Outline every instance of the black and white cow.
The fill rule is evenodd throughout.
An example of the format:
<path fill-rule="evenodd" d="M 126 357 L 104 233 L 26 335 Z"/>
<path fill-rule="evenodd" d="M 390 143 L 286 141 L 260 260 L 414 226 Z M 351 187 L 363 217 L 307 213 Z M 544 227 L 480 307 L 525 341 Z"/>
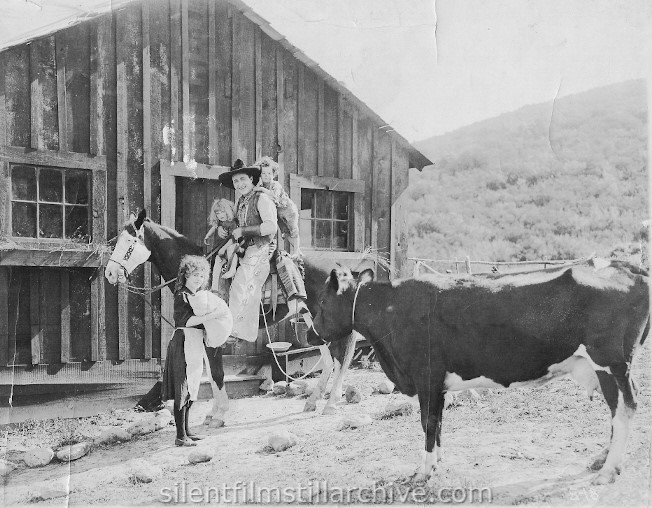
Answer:
<path fill-rule="evenodd" d="M 612 414 L 612 442 L 595 461 L 593 469 L 601 468 L 594 483 L 606 483 L 614 480 L 624 454 L 630 423 L 636 409 L 636 386 L 630 376 L 631 362 L 638 347 L 644 341 L 649 329 L 649 292 L 647 272 L 625 262 L 611 261 L 598 268 L 594 261 L 574 266 L 520 274 L 500 274 L 479 278 L 457 278 L 436 275 L 390 282 L 373 282 L 373 271 L 363 271 L 357 281 L 347 269 L 339 268 L 332 271 L 320 295 L 314 327 L 324 341 L 343 340 L 354 330 L 369 340 L 384 371 L 402 393 L 418 396 L 425 439 L 426 456 L 414 479 L 423 481 L 430 476 L 439 455 L 442 412 L 445 392 L 478 387 L 512 387 L 537 386 L 560 376 L 571 376 L 591 394 L 597 389 L 603 394 Z"/>

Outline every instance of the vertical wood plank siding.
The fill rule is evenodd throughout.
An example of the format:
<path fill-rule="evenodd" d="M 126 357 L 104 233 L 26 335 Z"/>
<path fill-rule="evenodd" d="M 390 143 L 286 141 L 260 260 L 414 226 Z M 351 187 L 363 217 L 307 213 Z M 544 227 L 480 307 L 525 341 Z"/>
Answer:
<path fill-rule="evenodd" d="M 29 64 L 30 52 L 28 44 L 10 49 L 5 52 L 5 104 L 7 145 L 12 146 L 31 147 L 31 127 L 30 123 L 31 107 L 31 99 L 29 77 Z"/>
<path fill-rule="evenodd" d="M 143 208 L 151 211 L 152 191 L 152 164 L 151 105 L 150 28 L 150 5 L 147 1 L 142 6 L 142 94 L 143 122 L 142 128 L 143 178 Z M 152 359 L 152 325 L 151 294 L 147 293 L 143 297 L 145 304 L 143 310 L 144 316 L 143 359 Z M 148 262 L 144 267 L 144 287 L 152 287 L 152 266 Z"/>
<path fill-rule="evenodd" d="M 58 133 L 58 123 L 56 63 L 55 48 L 55 40 L 52 35 L 33 42 L 30 46 L 31 50 L 30 60 L 31 96 L 31 147 L 35 149 L 42 149 L 57 150 L 59 146 Z"/>
<path fill-rule="evenodd" d="M 9 340 L 9 287 L 10 277 L 9 272 L 10 268 L 6 267 L 0 267 L 0 367 L 4 367 L 8 364 L 9 358 L 10 343 Z"/>
<path fill-rule="evenodd" d="M 364 180 L 365 196 L 354 200 L 355 228 L 353 246 L 373 246 L 399 266 L 405 263 L 407 252 L 407 217 L 402 197 L 408 182 L 408 149 L 383 130 L 376 119 L 342 94 L 322 72 L 301 62 L 283 40 L 277 41 L 226 0 L 153 0 L 131 3 L 114 11 L 0 53 L 0 145 L 106 157 L 106 170 L 92 171 L 92 242 L 104 243 L 117 236 L 130 213 L 146 208 L 152 220 L 173 225 L 177 219 L 202 236 L 211 199 L 223 192 L 216 184 L 160 182 L 159 160 L 200 162 L 229 167 L 236 157 L 250 163 L 263 154 L 277 159 L 281 165 L 280 179 L 289 191 L 290 174 Z M 21 341 L 21 358 L 32 363 L 144 359 L 164 357 L 169 329 L 162 332 L 160 314 L 124 288 L 107 285 L 101 273 L 89 281 L 89 271 L 59 268 L 0 268 L 0 365 L 11 364 L 15 340 Z M 10 232 L 10 167 L 8 159 L 0 162 L 0 237 Z M 150 264 L 132 274 L 132 282 L 139 286 L 159 285 L 160 277 Z M 192 199 L 194 189 L 203 189 L 193 207 L 202 217 L 181 217 L 183 200 Z M 168 289 L 165 297 L 156 292 L 149 298 L 155 309 L 172 305 Z M 176 200 L 178 217 L 162 217 L 165 200 Z M 7 321 L 19 311 L 23 313 L 21 329 L 13 333 Z M 260 352 L 262 343 L 251 345 L 247 353 Z M 47 294 L 57 294 L 57 305 L 50 305 Z M 23 299 L 14 310 L 13 297 Z M 10 287 L 21 280 L 20 289 Z"/>

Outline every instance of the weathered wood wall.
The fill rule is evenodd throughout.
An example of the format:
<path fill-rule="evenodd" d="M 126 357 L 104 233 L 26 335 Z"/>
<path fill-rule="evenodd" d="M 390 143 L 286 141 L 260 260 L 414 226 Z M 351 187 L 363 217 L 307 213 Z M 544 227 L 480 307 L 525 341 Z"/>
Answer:
<path fill-rule="evenodd" d="M 320 70 L 264 26 L 255 23 L 227 1 L 199 0 L 152 0 L 130 4 L 111 13 L 0 53 L 0 155 L 3 163 L 0 184 L 0 236 L 7 231 L 8 165 L 32 150 L 63 168 L 74 156 L 82 168 L 87 161 L 97 161 L 93 173 L 93 242 L 103 244 L 117 235 L 129 213 L 146 207 L 152 220 L 161 221 L 161 182 L 158 166 L 159 159 L 229 166 L 236 157 L 250 163 L 263 154 L 280 160 L 285 187 L 290 188 L 290 174 L 363 180 L 365 198 L 356 202 L 356 242 L 387 254 L 400 269 L 407 253 L 406 220 L 401 196 L 408 183 L 408 146 L 385 131 L 378 118 L 355 101 Z M 63 260 L 59 267 L 7 268 L 0 258 L 0 363 L 5 366 L 13 353 L 8 344 L 30 345 L 32 361 L 43 363 L 161 358 L 160 316 L 137 296 L 104 283 L 102 275 L 89 282 L 89 269 L 82 270 Z M 199 213 L 192 228 L 185 217 L 179 223 L 198 241 L 202 240 L 211 197 L 203 195 L 192 211 Z M 158 284 L 160 276 L 148 265 L 134 274 L 133 282 L 138 285 Z M 18 311 L 11 306 L 21 306 L 16 328 L 7 325 Z M 189 181 L 183 194 L 190 200 L 193 186 L 202 187 Z M 160 309 L 160 295 L 151 295 L 152 306 Z M 46 305 L 52 295 L 57 295 L 57 305 Z"/>

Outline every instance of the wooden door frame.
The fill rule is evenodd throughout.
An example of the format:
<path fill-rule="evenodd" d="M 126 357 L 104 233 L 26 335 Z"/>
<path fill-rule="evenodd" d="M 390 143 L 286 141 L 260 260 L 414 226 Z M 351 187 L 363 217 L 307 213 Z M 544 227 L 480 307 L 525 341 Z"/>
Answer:
<path fill-rule="evenodd" d="M 193 163 L 193 170 L 189 169 L 187 164 L 181 161 L 171 161 L 159 159 L 161 190 L 161 225 L 175 229 L 176 209 L 176 177 L 217 180 L 221 174 L 228 172 L 231 168 L 224 166 Z M 166 320 L 173 322 L 173 294 L 169 291 L 161 291 L 161 315 L 166 318 L 161 320 L 161 360 L 164 361 L 167 353 L 167 347 L 174 329 Z"/>

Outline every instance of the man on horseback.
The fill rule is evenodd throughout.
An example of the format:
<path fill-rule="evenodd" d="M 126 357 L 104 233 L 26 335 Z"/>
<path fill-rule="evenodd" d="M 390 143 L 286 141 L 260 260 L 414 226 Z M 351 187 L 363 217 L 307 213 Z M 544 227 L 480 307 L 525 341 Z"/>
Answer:
<path fill-rule="evenodd" d="M 222 185 L 237 190 L 240 195 L 236 208 L 236 218 L 239 226 L 230 233 L 237 240 L 244 239 L 245 253 L 241 260 L 231 284 L 229 295 L 229 307 L 233 315 L 234 321 L 231 342 L 241 339 L 250 342 L 255 342 L 258 335 L 258 318 L 262 288 L 270 272 L 270 260 L 276 249 L 276 236 L 278 224 L 276 205 L 267 194 L 253 190 L 260 178 L 261 171 L 260 167 L 247 166 L 238 158 L 229 171 L 219 176 L 219 181 Z M 291 291 L 285 291 L 293 298 L 287 303 L 292 313 L 301 312 L 308 309 L 304 302 L 306 295 L 301 282 L 298 293 L 295 286 Z M 228 232 L 219 227 L 217 233 L 220 238 L 227 238 Z M 286 280 L 297 282 L 298 277 L 280 277 L 281 282 Z M 293 271 L 299 271 L 292 265 Z"/>
<path fill-rule="evenodd" d="M 258 335 L 258 320 L 261 290 L 270 272 L 269 260 L 275 249 L 275 237 L 277 230 L 277 219 L 276 206 L 268 196 L 253 190 L 260 177 L 260 168 L 247 167 L 239 158 L 229 171 L 219 176 L 219 181 L 222 185 L 237 190 L 240 195 L 236 209 L 237 227 L 231 234 L 237 240 L 244 238 L 245 253 L 241 260 L 231 284 L 229 295 L 229 307 L 233 315 L 234 323 L 231 340 L 240 339 L 250 342 L 255 342 Z M 228 233 L 222 228 L 218 228 L 218 236 L 225 239 Z"/>

